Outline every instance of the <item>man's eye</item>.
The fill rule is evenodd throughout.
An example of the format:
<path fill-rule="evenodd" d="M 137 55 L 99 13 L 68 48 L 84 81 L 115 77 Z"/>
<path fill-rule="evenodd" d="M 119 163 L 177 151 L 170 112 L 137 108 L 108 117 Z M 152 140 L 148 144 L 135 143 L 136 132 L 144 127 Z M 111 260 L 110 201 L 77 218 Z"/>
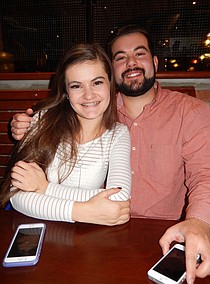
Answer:
<path fill-rule="evenodd" d="M 96 81 L 95 80 L 94 85 L 99 85 L 103 84 L 103 81 L 99 80 L 101 81 Z"/>
<path fill-rule="evenodd" d="M 136 57 L 139 57 L 145 54 L 142 52 L 138 52 L 137 54 L 136 52 Z"/>
<path fill-rule="evenodd" d="M 119 56 L 121 57 L 117 57 L 116 56 L 115 61 L 121 61 L 125 59 L 125 56 Z"/>

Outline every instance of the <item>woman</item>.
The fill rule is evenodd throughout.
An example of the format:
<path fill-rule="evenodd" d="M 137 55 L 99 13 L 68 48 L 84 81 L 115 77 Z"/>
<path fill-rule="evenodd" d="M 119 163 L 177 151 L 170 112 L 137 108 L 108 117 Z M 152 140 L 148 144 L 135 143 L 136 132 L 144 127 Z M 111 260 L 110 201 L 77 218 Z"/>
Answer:
<path fill-rule="evenodd" d="M 69 50 L 60 61 L 55 76 L 51 94 L 47 99 L 37 104 L 34 109 L 35 114 L 30 129 L 23 139 L 19 142 L 11 160 L 10 171 L 3 186 L 3 202 L 7 201 L 9 197 L 12 204 L 15 209 L 27 215 L 40 219 L 66 221 L 71 222 L 77 221 L 108 225 L 121 224 L 129 220 L 129 203 L 131 183 L 130 158 L 130 140 L 128 128 L 117 122 L 117 117 L 114 83 L 111 64 L 108 57 L 102 48 L 96 44 L 78 44 Z M 9 184 L 12 188 L 9 194 Z"/>

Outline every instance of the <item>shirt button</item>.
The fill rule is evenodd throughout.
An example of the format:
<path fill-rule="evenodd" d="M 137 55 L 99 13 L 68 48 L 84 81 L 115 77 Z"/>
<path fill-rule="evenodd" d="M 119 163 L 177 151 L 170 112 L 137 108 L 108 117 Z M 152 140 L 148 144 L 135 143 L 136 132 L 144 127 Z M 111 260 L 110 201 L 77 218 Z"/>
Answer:
<path fill-rule="evenodd" d="M 134 121 L 134 126 L 137 126 L 139 124 L 135 122 Z"/>
<path fill-rule="evenodd" d="M 135 151 L 136 149 L 135 145 L 134 147 L 133 145 L 132 150 Z"/>
<path fill-rule="evenodd" d="M 134 175 L 134 171 L 130 172 L 133 174 L 131 175 Z"/>

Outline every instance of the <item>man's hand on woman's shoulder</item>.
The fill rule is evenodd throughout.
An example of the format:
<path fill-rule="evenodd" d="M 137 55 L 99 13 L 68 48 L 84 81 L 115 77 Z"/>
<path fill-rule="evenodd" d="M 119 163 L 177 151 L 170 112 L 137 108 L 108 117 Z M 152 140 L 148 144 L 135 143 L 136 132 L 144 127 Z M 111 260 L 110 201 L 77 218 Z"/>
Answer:
<path fill-rule="evenodd" d="M 18 113 L 14 115 L 12 120 L 11 123 L 11 130 L 13 138 L 17 140 L 21 140 L 26 132 L 29 126 L 30 126 L 30 122 L 32 121 L 32 117 L 29 115 L 33 114 L 33 110 L 30 108 L 26 110 L 26 113 Z"/>

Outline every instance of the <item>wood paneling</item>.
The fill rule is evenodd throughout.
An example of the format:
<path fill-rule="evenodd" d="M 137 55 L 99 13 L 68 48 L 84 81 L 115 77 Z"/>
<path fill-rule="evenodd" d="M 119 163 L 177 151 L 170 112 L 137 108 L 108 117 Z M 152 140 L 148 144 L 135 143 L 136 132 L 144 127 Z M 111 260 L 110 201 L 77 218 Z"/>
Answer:
<path fill-rule="evenodd" d="M 25 112 L 26 109 L 30 107 L 38 101 L 44 98 L 46 98 L 49 93 L 49 90 L 1 90 L 0 93 L 0 181 L 1 181 L 5 173 L 6 168 L 14 143 L 15 142 L 11 136 L 10 129 L 10 122 L 14 114 L 18 112 Z"/>

